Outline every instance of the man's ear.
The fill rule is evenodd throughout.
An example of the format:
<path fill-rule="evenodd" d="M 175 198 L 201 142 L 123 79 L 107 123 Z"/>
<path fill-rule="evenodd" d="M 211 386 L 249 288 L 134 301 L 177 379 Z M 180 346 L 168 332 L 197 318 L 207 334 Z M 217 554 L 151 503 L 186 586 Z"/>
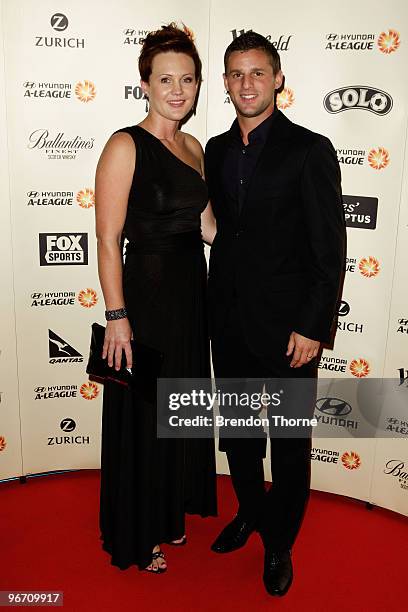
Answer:
<path fill-rule="evenodd" d="M 285 77 L 282 72 L 283 71 L 279 70 L 275 78 L 275 92 L 278 94 L 282 92 L 284 88 L 285 84 Z"/>
<path fill-rule="evenodd" d="M 275 77 L 275 88 L 279 93 L 279 90 L 283 89 L 284 80 L 284 76 L 281 70 L 279 70 Z"/>
<path fill-rule="evenodd" d="M 224 72 L 223 76 L 225 91 L 226 89 L 227 93 L 229 93 L 228 91 L 228 87 L 227 76 Z"/>

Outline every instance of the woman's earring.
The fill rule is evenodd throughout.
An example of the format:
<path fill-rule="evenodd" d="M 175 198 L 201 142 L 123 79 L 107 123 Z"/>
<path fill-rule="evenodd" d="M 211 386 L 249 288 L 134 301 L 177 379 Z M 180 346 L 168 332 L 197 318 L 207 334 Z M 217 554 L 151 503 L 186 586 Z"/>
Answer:
<path fill-rule="evenodd" d="M 147 95 L 145 94 L 144 93 L 145 105 L 145 112 L 148 113 L 149 109 L 149 99 Z"/>

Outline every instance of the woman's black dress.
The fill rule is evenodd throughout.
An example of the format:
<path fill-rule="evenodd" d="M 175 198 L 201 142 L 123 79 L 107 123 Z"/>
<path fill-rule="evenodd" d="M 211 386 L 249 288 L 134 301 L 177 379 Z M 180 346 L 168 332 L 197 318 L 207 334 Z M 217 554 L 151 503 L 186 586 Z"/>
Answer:
<path fill-rule="evenodd" d="M 160 140 L 138 125 L 120 130 L 133 136 L 136 148 L 136 166 L 129 196 L 124 232 L 128 242 L 123 274 L 123 283 L 126 307 L 135 339 L 160 350 L 164 356 L 161 376 L 165 378 L 210 377 L 209 344 L 206 319 L 206 265 L 200 231 L 200 215 L 207 203 L 208 197 L 205 183 L 198 172 L 171 153 Z M 100 524 L 104 549 L 111 554 L 113 564 L 123 569 L 135 564 L 142 568 L 150 564 L 152 549 L 157 544 L 179 538 L 185 533 L 185 512 L 207 516 L 216 514 L 215 461 L 213 440 L 156 439 L 156 406 L 141 400 L 131 390 L 109 381 L 104 387 L 102 433 Z"/>

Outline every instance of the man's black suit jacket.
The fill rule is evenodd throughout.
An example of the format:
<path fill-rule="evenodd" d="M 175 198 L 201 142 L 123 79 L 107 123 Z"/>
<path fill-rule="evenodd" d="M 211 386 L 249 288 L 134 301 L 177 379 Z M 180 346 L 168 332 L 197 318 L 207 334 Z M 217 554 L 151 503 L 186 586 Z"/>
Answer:
<path fill-rule="evenodd" d="M 239 215 L 223 191 L 222 174 L 223 161 L 229 144 L 230 133 L 226 132 L 210 139 L 205 152 L 206 179 L 217 224 L 217 234 L 211 249 L 209 273 L 209 290 L 210 332 L 212 337 L 222 337 L 222 329 L 235 292 L 238 301 L 243 328 L 249 347 L 257 354 L 265 356 L 276 349 L 276 341 L 282 331 L 287 342 L 289 332 L 294 331 L 308 338 L 325 342 L 330 341 L 345 261 L 345 226 L 341 192 L 341 177 L 337 157 L 331 142 L 325 137 L 291 122 L 279 110 L 248 186 L 247 198 Z"/>

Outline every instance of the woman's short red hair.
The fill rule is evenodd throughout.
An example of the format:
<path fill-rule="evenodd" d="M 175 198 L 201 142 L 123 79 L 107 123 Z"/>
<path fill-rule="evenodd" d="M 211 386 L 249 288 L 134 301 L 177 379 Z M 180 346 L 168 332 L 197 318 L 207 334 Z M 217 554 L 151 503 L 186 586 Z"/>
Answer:
<path fill-rule="evenodd" d="M 176 23 L 173 22 L 163 26 L 159 30 L 150 32 L 145 38 L 139 58 L 139 70 L 141 78 L 144 82 L 148 82 L 152 71 L 152 64 L 154 57 L 160 53 L 174 51 L 172 52 L 183 53 L 192 58 L 195 66 L 195 77 L 198 82 L 201 79 L 202 65 L 200 58 L 193 40 L 192 32 L 184 26 L 184 30 L 179 28 Z"/>

